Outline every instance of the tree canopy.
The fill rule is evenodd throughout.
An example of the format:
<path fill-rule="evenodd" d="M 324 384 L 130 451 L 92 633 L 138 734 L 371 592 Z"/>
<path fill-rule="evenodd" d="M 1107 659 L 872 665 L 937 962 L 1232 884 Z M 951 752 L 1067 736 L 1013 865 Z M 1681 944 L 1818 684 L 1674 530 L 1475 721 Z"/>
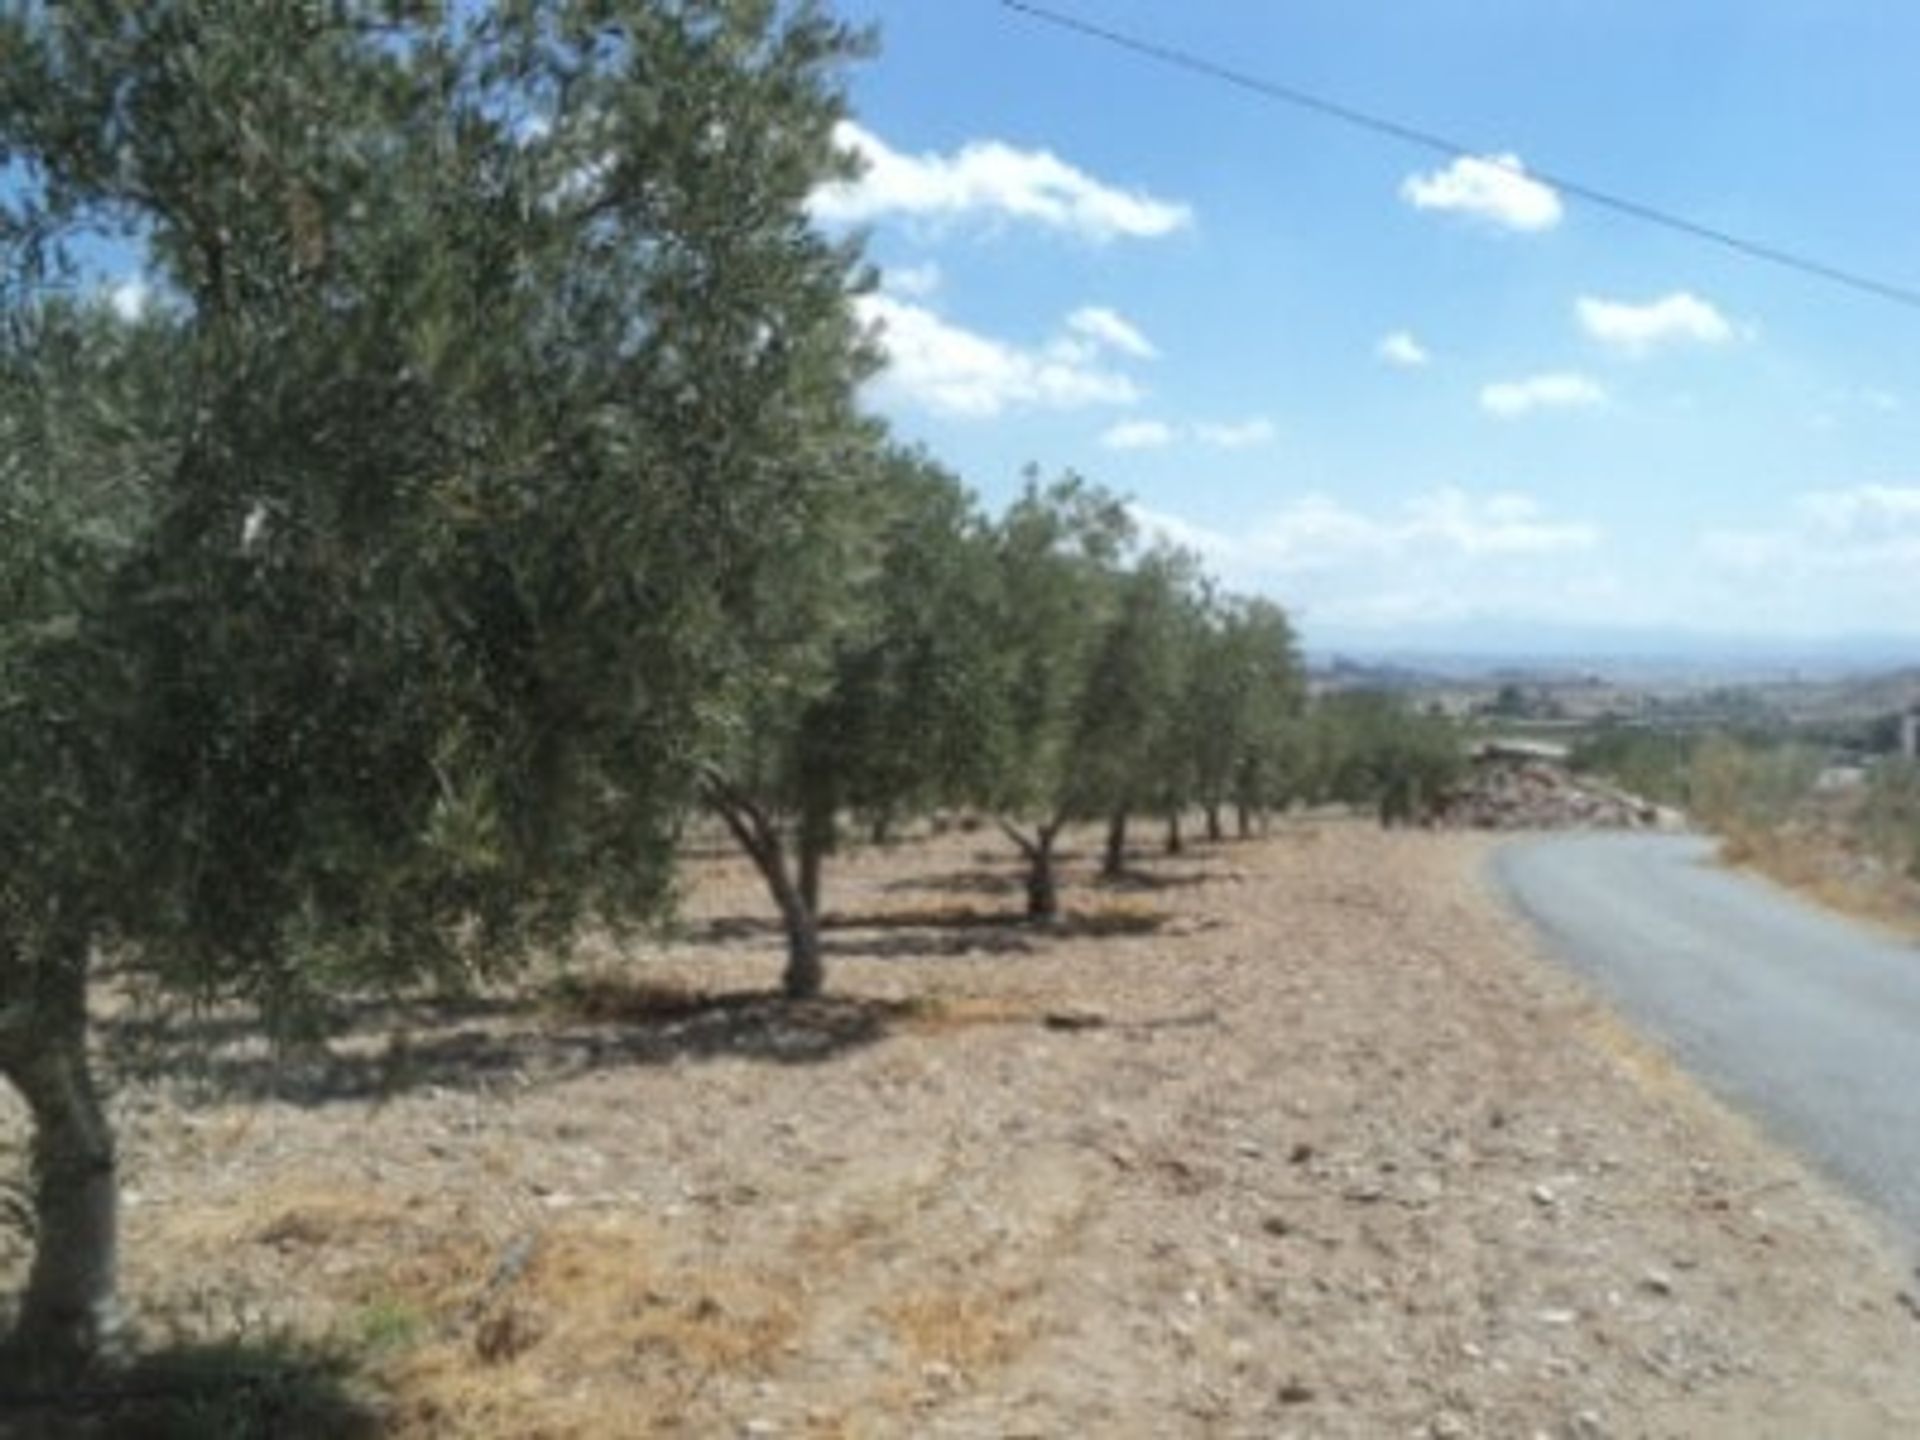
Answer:
<path fill-rule="evenodd" d="M 32 1119 L 36 1248 L 8 1363 L 65 1372 L 93 1359 L 115 1330 L 116 1155 L 88 1054 L 88 991 L 102 954 L 133 984 L 251 1003 L 278 1034 L 320 1026 L 340 992 L 472 983 L 596 926 L 618 931 L 661 914 L 690 817 L 715 810 L 757 865 L 783 915 L 791 996 L 819 991 L 821 868 L 850 819 L 882 831 L 938 807 L 992 814 L 1022 851 L 1033 918 L 1059 913 L 1055 842 L 1069 822 L 1238 806 L 1244 816 L 1290 801 L 1305 769 L 1299 656 L 1280 608 L 1219 593 L 1190 554 L 1143 541 L 1123 500 L 1078 476 L 1039 476 L 997 517 L 931 458 L 897 445 L 859 403 L 877 355 L 852 303 L 868 282 L 858 247 L 815 228 L 809 199 L 857 163 L 835 147 L 843 70 L 867 42 L 816 4 L 760 0 L 522 0 L 486 7 L 371 0 L 260 6 L 224 0 L 0 7 L 0 543 L 0 1073 L 26 1100 Z M 92 255 L 105 245 L 138 258 L 140 303 L 109 304 Z"/>
<path fill-rule="evenodd" d="M 112 1148 L 87 1071 L 83 1029 L 88 956 L 109 941 L 174 982 L 270 997 L 289 1016 L 332 985 L 484 970 L 579 925 L 649 915 L 665 895 L 679 819 L 701 763 L 751 694 L 808 673 L 820 606 L 872 432 L 853 399 L 869 358 L 847 302 L 858 257 L 809 226 L 807 198 L 846 164 L 833 145 L 841 66 L 860 38 L 810 5 L 552 1 L 472 11 L 431 5 L 247 6 L 213 0 L 147 5 L 14 6 L 0 22 L 0 154 L 23 178 L 4 203 L 8 267 L 5 508 L 0 717 L 8 790 L 0 857 L 0 1066 L 34 1111 L 41 1233 L 18 1331 L 31 1350 L 57 1361 L 90 1352 L 111 1325 Z M 106 234 L 138 248 L 156 299 L 141 325 L 54 301 L 64 242 Z"/>

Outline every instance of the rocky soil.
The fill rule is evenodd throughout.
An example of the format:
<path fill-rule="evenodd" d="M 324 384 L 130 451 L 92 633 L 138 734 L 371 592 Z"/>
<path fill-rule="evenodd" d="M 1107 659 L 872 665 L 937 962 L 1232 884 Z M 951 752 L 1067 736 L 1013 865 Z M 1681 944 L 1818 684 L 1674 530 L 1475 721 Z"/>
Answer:
<path fill-rule="evenodd" d="M 1911 1280 L 1896 1247 L 1815 1177 L 1730 1118 L 1534 951 L 1482 882 L 1488 838 L 1315 822 L 1143 867 L 1129 888 L 1072 887 L 1073 922 L 1044 937 L 1002 921 L 1019 901 L 1007 861 L 982 834 L 853 855 L 832 875 L 832 1000 L 793 1009 L 760 1000 L 779 963 L 762 896 L 733 860 L 698 860 L 681 938 L 584 955 L 575 977 L 445 1011 L 369 1011 L 330 1057 L 276 1063 L 219 1023 L 116 1038 L 128 1197 L 127 1286 L 148 1338 L 279 1335 L 347 1350 L 382 1431 L 400 1436 L 763 1436 L 1836 1437 L 1920 1434 L 1920 1324 L 1900 1296 Z M 0 1292 L 18 1281 L 19 1253 L 0 1242 Z"/>

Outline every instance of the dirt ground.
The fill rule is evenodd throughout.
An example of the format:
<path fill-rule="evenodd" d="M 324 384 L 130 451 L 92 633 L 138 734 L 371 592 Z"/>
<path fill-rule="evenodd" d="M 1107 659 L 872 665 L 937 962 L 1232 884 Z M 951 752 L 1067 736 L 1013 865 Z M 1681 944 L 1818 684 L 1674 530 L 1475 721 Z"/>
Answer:
<path fill-rule="evenodd" d="M 379 1432 L 404 1437 L 856 1436 L 1829 1437 L 1920 1435 L 1920 1339 L 1905 1256 L 1825 1184 L 1718 1108 L 1535 951 L 1481 878 L 1490 840 L 1301 821 L 1264 840 L 1146 859 L 1129 887 L 1071 886 L 1072 922 L 1046 936 L 1003 922 L 1020 901 L 1009 860 L 987 832 L 852 854 L 830 875 L 832 1000 L 794 1009 L 762 1000 L 780 958 L 761 893 L 738 862 L 696 860 L 682 938 L 586 954 L 574 976 L 448 1011 L 368 1012 L 330 1057 L 276 1064 L 212 1020 L 192 1034 L 119 1028 L 128 1295 L 149 1341 L 237 1335 L 344 1349 Z M 0 1238 L 0 1293 L 19 1281 L 20 1249 Z M 19 1114 L 0 1110 L 0 1143 L 19 1143 Z"/>

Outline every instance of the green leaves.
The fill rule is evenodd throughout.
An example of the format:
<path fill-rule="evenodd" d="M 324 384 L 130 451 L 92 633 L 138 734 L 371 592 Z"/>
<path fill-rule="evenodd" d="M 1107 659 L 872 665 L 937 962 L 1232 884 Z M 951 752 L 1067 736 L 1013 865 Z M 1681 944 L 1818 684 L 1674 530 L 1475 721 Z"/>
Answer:
<path fill-rule="evenodd" d="M 584 920 L 641 916 L 660 905 L 697 764 L 735 742 L 739 721 L 784 696 L 819 692 L 865 539 L 859 516 L 874 435 L 852 398 L 868 360 L 846 303 L 856 257 L 812 232 L 804 201 L 838 166 L 839 71 L 857 40 L 812 7 L 632 0 L 545 0 L 474 15 L 423 5 L 253 6 L 226 0 L 159 0 L 149 6 L 32 7 L 0 21 L 0 148 L 29 179 L 6 204 L 7 237 L 22 251 L 112 231 L 134 236 L 163 305 L 136 327 L 36 298 L 16 310 L 14 362 L 0 378 L 0 654 L 1 934 L 58 900 L 186 986 L 294 987 L 317 978 L 404 980 L 496 959 Z"/>

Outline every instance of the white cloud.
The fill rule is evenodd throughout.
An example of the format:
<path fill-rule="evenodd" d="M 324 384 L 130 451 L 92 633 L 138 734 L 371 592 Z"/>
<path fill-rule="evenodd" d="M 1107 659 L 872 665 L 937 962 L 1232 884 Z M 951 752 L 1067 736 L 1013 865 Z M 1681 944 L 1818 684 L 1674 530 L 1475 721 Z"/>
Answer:
<path fill-rule="evenodd" d="M 1114 311 L 1104 307 L 1085 307 L 1074 312 L 1068 319 L 1068 328 L 1075 333 L 1102 345 L 1138 359 L 1156 359 L 1158 351 L 1137 328 Z"/>
<path fill-rule="evenodd" d="M 886 293 L 865 295 L 856 303 L 861 319 L 871 327 L 888 363 L 877 383 L 882 391 L 941 414 L 972 418 L 992 417 L 1017 408 L 1066 409 L 1137 403 L 1142 393 L 1130 378 L 1106 366 L 1085 342 L 1064 334 L 1038 349 L 1023 348 L 954 325 L 929 308 Z"/>
<path fill-rule="evenodd" d="M 1269 444 L 1276 438 L 1277 432 L 1273 422 L 1264 418 L 1254 418 L 1238 423 L 1201 423 L 1195 427 L 1196 437 L 1204 444 L 1217 448 L 1231 450 L 1247 449 Z"/>
<path fill-rule="evenodd" d="M 1273 422 L 1262 416 L 1236 423 L 1199 422 L 1189 426 L 1178 426 L 1159 421 L 1144 420 L 1123 422 L 1110 428 L 1100 437 L 1103 447 L 1116 450 L 1139 450 L 1165 447 L 1188 439 L 1216 449 L 1231 450 L 1250 449 L 1271 443 L 1278 434 Z"/>
<path fill-rule="evenodd" d="M 1489 413 L 1503 419 L 1516 418 L 1541 409 L 1591 408 L 1605 403 L 1607 397 L 1604 389 L 1588 377 L 1574 373 L 1561 372 L 1542 374 L 1515 381 L 1497 382 L 1485 386 L 1480 393 L 1480 405 Z"/>
<path fill-rule="evenodd" d="M 151 285 L 142 277 L 134 276 L 122 280 L 110 287 L 106 294 L 107 302 L 120 319 L 129 323 L 137 322 L 144 317 L 152 301 L 153 293 Z"/>
<path fill-rule="evenodd" d="M 1868 579 L 1878 570 L 1898 577 L 1900 585 L 1910 590 L 1912 576 L 1920 571 L 1920 486 L 1866 484 L 1847 488 L 1810 491 L 1794 499 L 1787 522 L 1770 528 L 1709 530 L 1701 540 L 1706 557 L 1725 568 L 1745 572 L 1765 572 L 1782 581 L 1817 575 L 1831 579 Z"/>
<path fill-rule="evenodd" d="M 1846 489 L 1811 492 L 1800 499 L 1799 509 L 1819 530 L 1834 538 L 1857 542 L 1890 538 L 1920 540 L 1920 486 L 1896 486 L 1869 484 Z"/>
<path fill-rule="evenodd" d="M 1689 342 L 1706 345 L 1722 345 L 1735 338 L 1735 329 L 1713 305 L 1687 292 L 1677 292 L 1641 305 L 1583 296 L 1576 301 L 1576 312 L 1581 326 L 1590 337 L 1630 354 L 1640 355 L 1668 342 Z"/>
<path fill-rule="evenodd" d="M 1165 542 L 1197 554 L 1217 567 L 1233 561 L 1238 549 L 1235 540 L 1215 530 L 1190 522 L 1179 516 L 1147 507 L 1134 502 L 1126 506 L 1137 527 L 1150 539 Z"/>
<path fill-rule="evenodd" d="M 1600 542 L 1600 531 L 1591 524 L 1550 519 L 1536 499 L 1516 492 L 1499 492 L 1477 497 L 1457 487 L 1444 487 L 1410 499 L 1383 513 L 1370 513 L 1322 494 L 1310 494 L 1290 502 L 1245 531 L 1232 536 L 1206 530 L 1152 510 L 1134 507 L 1143 525 L 1183 539 L 1204 552 L 1275 573 L 1300 572 L 1339 567 L 1359 558 L 1394 560 L 1428 554 L 1470 558 L 1544 556 L 1591 549 Z"/>
<path fill-rule="evenodd" d="M 1100 443 L 1104 448 L 1123 451 L 1133 451 L 1163 448 L 1173 443 L 1177 436 L 1174 428 L 1163 422 L 1147 420 L 1136 420 L 1118 423 L 1107 430 L 1101 437 Z"/>
<path fill-rule="evenodd" d="M 1503 491 L 1478 500 L 1450 487 L 1412 504 L 1410 536 L 1417 543 L 1441 543 L 1464 555 L 1546 555 L 1593 548 L 1600 538 L 1597 528 L 1587 523 L 1547 520 L 1540 502 L 1524 494 Z"/>
<path fill-rule="evenodd" d="M 1511 230 L 1535 232 L 1554 228 L 1562 218 L 1564 207 L 1553 188 L 1527 174 L 1520 158 L 1510 153 L 1486 156 L 1461 156 L 1445 168 L 1425 175 L 1409 175 L 1399 190 L 1403 199 L 1417 209 L 1461 212 L 1479 217 Z"/>
<path fill-rule="evenodd" d="M 1410 332 L 1401 329 L 1382 338 L 1375 349 L 1378 358 L 1390 365 L 1400 368 L 1419 368 L 1429 364 L 1431 357 L 1427 351 Z"/>
<path fill-rule="evenodd" d="M 891 294 L 916 299 L 929 297 L 937 292 L 944 282 L 943 272 L 937 263 L 931 261 L 918 265 L 898 267 L 885 271 L 882 280 L 882 287 Z"/>
<path fill-rule="evenodd" d="M 1781 630 L 1914 632 L 1913 577 L 1920 572 L 1920 485 L 1863 484 L 1808 492 L 1793 499 L 1779 523 L 1752 528 L 1709 529 L 1698 541 L 1709 600 L 1730 623 L 1747 628 L 1763 626 Z"/>
<path fill-rule="evenodd" d="M 1606 582 L 1580 565 L 1602 546 L 1604 536 L 1592 523 L 1552 516 L 1534 497 L 1514 492 L 1474 493 L 1446 486 L 1388 505 L 1366 509 L 1322 494 L 1306 494 L 1231 534 L 1137 505 L 1133 511 L 1143 530 L 1196 551 L 1232 585 L 1269 592 L 1305 611 L 1316 623 L 1383 625 L 1502 612 L 1578 611 Z"/>
<path fill-rule="evenodd" d="M 850 121 L 842 122 L 835 135 L 840 145 L 860 156 L 865 168 L 859 179 L 825 186 L 812 197 L 814 217 L 828 224 L 860 224 L 891 216 L 949 219 L 971 217 L 1028 222 L 1100 243 L 1121 238 L 1161 238 L 1193 224 L 1190 207 L 1102 183 L 1046 150 L 1022 150 L 998 141 L 973 141 L 951 155 L 909 155 L 893 149 L 873 133 Z"/>

